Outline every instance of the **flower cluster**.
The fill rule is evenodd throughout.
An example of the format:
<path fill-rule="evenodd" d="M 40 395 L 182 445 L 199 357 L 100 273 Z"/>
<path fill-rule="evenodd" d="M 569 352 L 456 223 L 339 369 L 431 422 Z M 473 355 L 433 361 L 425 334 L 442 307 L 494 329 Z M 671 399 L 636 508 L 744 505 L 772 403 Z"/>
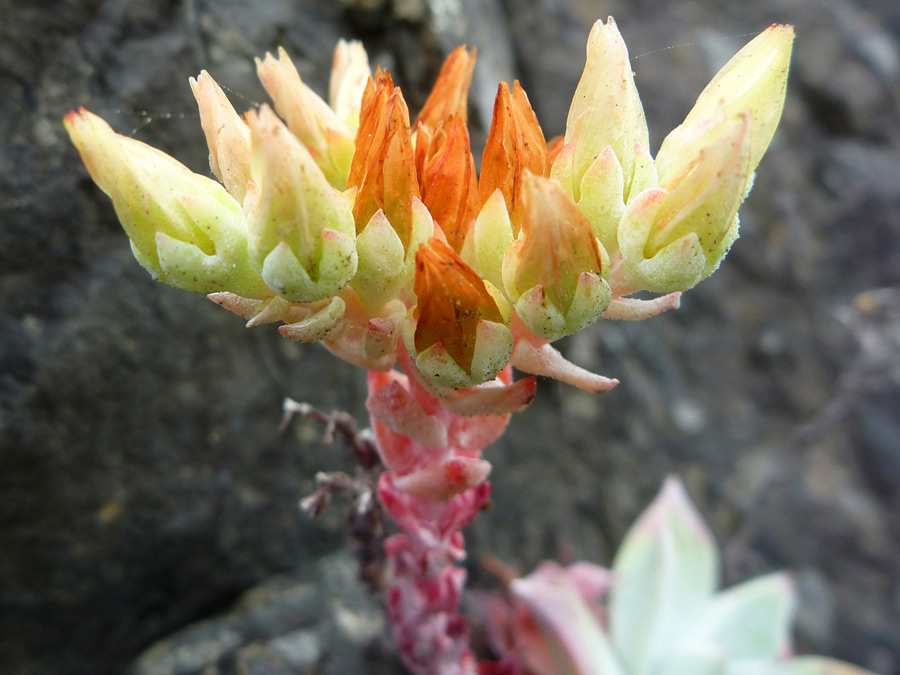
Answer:
<path fill-rule="evenodd" d="M 112 199 L 139 262 L 158 280 L 203 294 L 255 324 L 281 320 L 281 334 L 304 343 L 319 341 L 336 355 L 371 371 L 389 371 L 404 349 L 439 397 L 492 382 L 509 363 L 525 372 L 555 377 L 596 392 L 616 384 L 566 363 L 548 343 L 603 318 L 640 319 L 678 305 L 678 295 L 714 272 L 738 234 L 738 208 L 749 190 L 755 168 L 772 137 L 783 103 L 793 31 L 789 26 L 771 26 L 736 55 L 706 88 L 682 125 L 666 137 L 655 159 L 650 154 L 647 128 L 625 46 L 613 20 L 597 21 L 588 40 L 586 65 L 571 105 L 564 137 L 547 142 L 520 84 L 500 84 L 478 175 L 467 128 L 467 95 L 476 55 L 460 47 L 449 56 L 422 111 L 412 120 L 401 91 L 386 70 L 372 72 L 361 44 L 341 42 L 335 52 L 328 103 L 306 86 L 285 51 L 257 61 L 258 73 L 274 103 L 239 116 L 208 72 L 191 80 L 217 181 L 194 173 L 174 159 L 138 141 L 115 133 L 106 123 L 83 109 L 69 114 L 64 122 L 93 179 Z M 650 301 L 626 297 L 641 290 L 667 294 Z"/>

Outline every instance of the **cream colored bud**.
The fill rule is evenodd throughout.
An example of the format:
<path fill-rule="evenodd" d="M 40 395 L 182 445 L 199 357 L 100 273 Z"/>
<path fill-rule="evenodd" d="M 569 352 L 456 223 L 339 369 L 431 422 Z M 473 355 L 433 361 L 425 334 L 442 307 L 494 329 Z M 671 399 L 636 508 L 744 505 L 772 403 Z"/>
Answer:
<path fill-rule="evenodd" d="M 205 293 L 229 291 L 248 298 L 263 298 L 271 295 L 250 260 L 245 218 L 240 206 L 219 183 L 193 172 L 172 157 L 137 140 L 118 134 L 102 119 L 82 108 L 66 115 L 64 124 L 93 180 L 112 199 L 118 216 L 132 243 L 132 249 L 139 262 L 155 277 L 168 284 L 195 292 Z"/>
<path fill-rule="evenodd" d="M 250 176 L 250 160 L 251 148 L 249 127 L 233 108 L 222 90 L 205 69 L 196 79 L 190 78 L 190 84 L 198 104 L 201 124 L 208 143 L 210 168 L 226 189 L 239 202 L 243 201 Z"/>
<path fill-rule="evenodd" d="M 371 73 L 370 67 L 366 51 L 361 42 L 339 40 L 334 55 L 329 90 L 329 98 L 330 106 L 337 116 L 354 133 L 359 126 L 359 120 L 362 96 Z"/>
<path fill-rule="evenodd" d="M 356 273 L 355 227 L 350 207 L 341 194 L 331 186 L 308 152 L 267 105 L 258 112 L 252 111 L 246 116 L 251 129 L 253 146 L 252 167 L 253 190 L 249 191 L 246 200 L 251 254 L 266 283 L 273 291 L 291 301 L 308 302 L 337 295 Z"/>
<path fill-rule="evenodd" d="M 670 164 L 677 161 L 685 144 L 690 143 L 691 129 L 716 115 L 720 107 L 728 118 L 746 114 L 752 120 L 753 134 L 750 150 L 750 173 L 754 171 L 773 137 L 783 109 L 794 36 L 793 27 L 788 25 L 772 25 L 740 50 L 715 76 L 703 91 L 682 124 L 665 139 L 657 157 L 660 174 L 668 173 Z"/>
<path fill-rule="evenodd" d="M 274 103 L 276 109 L 286 122 L 289 129 L 305 146 L 332 186 L 341 190 L 345 189 L 354 150 L 354 134 L 330 107 L 302 81 L 292 61 L 283 48 L 279 48 L 277 59 L 268 53 L 263 60 L 256 59 L 258 75 Z"/>
<path fill-rule="evenodd" d="M 623 177 L 623 201 L 627 202 L 635 169 L 635 143 L 649 147 L 647 124 L 634 81 L 627 49 L 613 19 L 609 17 L 606 23 L 598 20 L 592 28 L 587 45 L 587 60 L 568 114 L 565 143 L 574 143 L 572 196 L 578 201 L 581 197 L 581 178 L 607 146 L 611 147 L 621 166 Z"/>

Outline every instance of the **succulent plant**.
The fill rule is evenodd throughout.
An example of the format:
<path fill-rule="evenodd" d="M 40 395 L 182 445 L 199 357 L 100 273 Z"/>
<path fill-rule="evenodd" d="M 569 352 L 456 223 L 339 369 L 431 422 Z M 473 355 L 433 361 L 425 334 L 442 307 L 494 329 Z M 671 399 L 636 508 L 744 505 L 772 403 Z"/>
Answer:
<path fill-rule="evenodd" d="M 529 576 L 513 580 L 508 587 L 514 603 L 502 609 L 497 598 L 481 601 L 496 649 L 507 652 L 502 672 L 544 675 L 865 675 L 868 671 L 829 658 L 793 655 L 791 631 L 797 600 L 790 574 L 777 572 L 717 592 L 720 557 L 715 541 L 678 479 L 670 476 L 657 497 L 627 533 L 609 570 L 584 562 L 566 568 L 545 561 Z"/>

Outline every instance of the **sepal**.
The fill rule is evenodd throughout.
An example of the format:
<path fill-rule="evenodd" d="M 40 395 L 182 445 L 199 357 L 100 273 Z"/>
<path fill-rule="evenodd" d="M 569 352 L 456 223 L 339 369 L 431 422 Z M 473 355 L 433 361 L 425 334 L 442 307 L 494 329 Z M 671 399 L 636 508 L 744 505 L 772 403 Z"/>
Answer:
<path fill-rule="evenodd" d="M 297 322 L 280 326 L 278 330 L 281 335 L 297 342 L 310 343 L 325 339 L 338 328 L 344 315 L 346 305 L 342 298 L 336 296 L 327 301 L 322 303 L 320 307 L 314 308 L 308 316 Z"/>

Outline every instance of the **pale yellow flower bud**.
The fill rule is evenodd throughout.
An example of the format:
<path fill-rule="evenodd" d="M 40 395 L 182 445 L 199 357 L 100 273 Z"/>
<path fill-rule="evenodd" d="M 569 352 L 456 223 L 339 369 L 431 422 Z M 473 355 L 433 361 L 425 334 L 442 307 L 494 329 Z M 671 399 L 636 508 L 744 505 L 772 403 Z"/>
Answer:
<path fill-rule="evenodd" d="M 250 111 L 247 116 L 252 136 L 252 185 L 245 200 L 248 216 L 251 256 L 266 283 L 274 292 L 291 301 L 309 302 L 333 296 L 340 292 L 356 272 L 355 226 L 349 204 L 339 192 L 331 187 L 309 153 L 267 105 L 258 112 Z"/>
<path fill-rule="evenodd" d="M 131 241 L 135 257 L 153 276 L 170 285 L 200 293 L 229 291 L 248 298 L 263 298 L 271 295 L 250 260 L 245 218 L 240 206 L 217 182 L 192 172 L 177 160 L 137 140 L 118 134 L 102 119 L 82 108 L 66 115 L 64 124 L 93 180 L 112 199 L 118 216 Z"/>
<path fill-rule="evenodd" d="M 256 60 L 258 76 L 274 102 L 276 109 L 286 122 L 289 129 L 305 146 L 332 186 L 341 190 L 345 189 L 354 150 L 354 133 L 325 102 L 302 81 L 292 61 L 283 48 L 279 48 L 277 59 L 270 54 L 266 55 L 264 60 Z"/>
<path fill-rule="evenodd" d="M 622 195 L 623 201 L 627 202 L 636 166 L 635 143 L 645 148 L 649 147 L 647 127 L 641 103 L 635 86 L 627 49 L 613 19 L 609 17 L 605 25 L 601 20 L 595 23 L 588 38 L 586 63 L 568 114 L 565 138 L 566 144 L 573 143 L 572 168 L 572 196 L 578 202 L 581 198 L 581 179 L 608 145 L 617 159 L 623 176 Z"/>
<path fill-rule="evenodd" d="M 703 91 L 682 124 L 665 139 L 657 157 L 657 163 L 661 177 L 670 171 L 670 167 L 685 151 L 684 146 L 690 144 L 695 126 L 715 116 L 721 107 L 728 118 L 746 113 L 752 121 L 752 136 L 750 148 L 750 173 L 754 171 L 773 137 L 783 109 L 794 34 L 793 27 L 788 25 L 772 25 L 744 47 L 721 69 Z"/>
<path fill-rule="evenodd" d="M 243 201 L 250 176 L 250 156 L 251 152 L 250 133 L 248 126 L 235 111 L 222 90 L 212 77 L 204 69 L 196 79 L 190 78 L 189 82 L 198 104 L 201 124 L 208 143 L 210 168 L 226 189 L 239 202 Z"/>
<path fill-rule="evenodd" d="M 332 109 L 340 120 L 354 133 L 359 126 L 361 102 L 371 71 L 366 51 L 360 41 L 339 40 L 334 55 L 329 90 L 329 101 Z"/>

